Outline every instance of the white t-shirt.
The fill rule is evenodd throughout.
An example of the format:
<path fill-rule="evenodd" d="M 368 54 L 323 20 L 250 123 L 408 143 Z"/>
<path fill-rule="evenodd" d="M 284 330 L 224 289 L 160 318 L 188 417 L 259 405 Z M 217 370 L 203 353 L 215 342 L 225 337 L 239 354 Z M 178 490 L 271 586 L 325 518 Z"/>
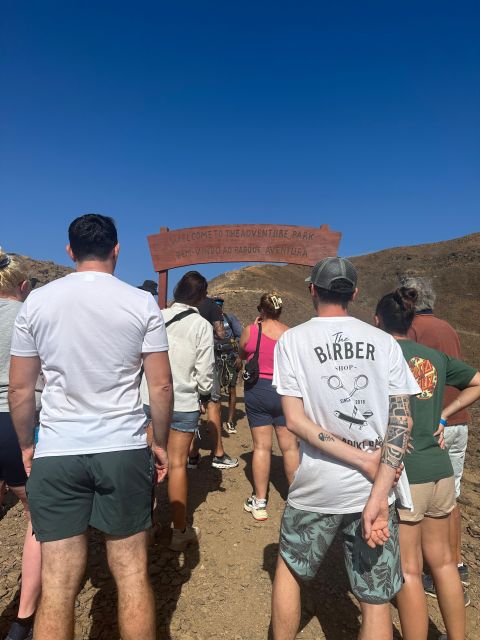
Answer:
<path fill-rule="evenodd" d="M 12 338 L 11 354 L 24 357 L 39 356 L 45 379 L 45 388 L 42 395 L 39 438 L 34 457 L 82 454 L 142 448 L 146 446 L 145 418 L 139 392 L 142 353 L 168 351 L 168 343 L 162 313 L 150 293 L 137 289 L 106 273 L 87 271 L 73 273 L 32 292 L 23 305 L 17 317 Z"/>
<path fill-rule="evenodd" d="M 357 319 L 348 317 L 317 317 L 285 332 L 276 345 L 273 383 L 280 395 L 302 397 L 306 415 L 314 422 L 353 446 L 369 450 L 381 446 L 388 425 L 389 395 L 416 394 L 421 392 L 411 373 L 398 344 L 390 335 Z M 319 449 L 300 441 L 301 463 L 289 491 L 288 503 L 298 509 L 326 513 L 355 513 L 363 510 L 371 490 L 371 483 L 356 469 L 324 454 Z M 410 506 L 410 494 L 406 474 L 402 475 L 397 491 L 405 506 Z M 390 502 L 395 499 L 392 491 Z"/>
<path fill-rule="evenodd" d="M 170 349 L 170 362 L 172 373 L 174 392 L 174 412 L 189 412 L 198 411 L 200 395 L 204 396 L 211 393 L 213 384 L 214 352 L 214 343 L 212 325 L 200 315 L 197 308 L 181 303 L 174 302 L 171 307 L 161 310 L 166 323 L 187 310 L 194 310 L 192 314 L 170 324 L 167 328 L 167 332 Z M 149 398 L 147 382 L 143 375 L 141 386 L 142 403 L 149 405 Z"/>

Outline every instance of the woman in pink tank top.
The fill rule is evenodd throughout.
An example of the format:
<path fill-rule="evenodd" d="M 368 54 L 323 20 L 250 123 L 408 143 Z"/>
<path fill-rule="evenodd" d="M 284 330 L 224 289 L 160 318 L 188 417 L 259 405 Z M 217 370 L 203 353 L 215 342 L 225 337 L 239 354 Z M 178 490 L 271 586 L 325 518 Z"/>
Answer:
<path fill-rule="evenodd" d="M 258 310 L 260 315 L 254 323 L 245 328 L 240 339 L 240 357 L 248 361 L 253 357 L 257 344 L 260 322 L 262 329 L 259 350 L 259 378 L 253 386 L 245 386 L 245 405 L 254 447 L 252 463 L 253 485 L 253 494 L 244 502 L 244 509 L 257 520 L 266 520 L 268 516 L 266 509 L 270 470 L 273 433 L 275 428 L 278 443 L 283 455 L 284 467 L 289 485 L 299 464 L 299 452 L 297 438 L 287 430 L 282 410 L 280 397 L 272 385 L 275 344 L 288 327 L 279 320 L 282 309 L 282 300 L 277 293 L 262 294 Z"/>

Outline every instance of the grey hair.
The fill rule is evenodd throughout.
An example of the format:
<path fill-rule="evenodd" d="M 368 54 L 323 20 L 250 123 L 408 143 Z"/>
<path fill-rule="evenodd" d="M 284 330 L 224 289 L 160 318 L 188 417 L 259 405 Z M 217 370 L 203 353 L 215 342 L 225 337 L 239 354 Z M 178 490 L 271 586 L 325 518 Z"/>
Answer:
<path fill-rule="evenodd" d="M 400 279 L 402 285 L 408 287 L 416 289 L 418 294 L 417 301 L 415 307 L 416 311 L 422 311 L 434 308 L 436 297 L 433 287 L 431 278 L 420 276 L 402 276 Z"/>

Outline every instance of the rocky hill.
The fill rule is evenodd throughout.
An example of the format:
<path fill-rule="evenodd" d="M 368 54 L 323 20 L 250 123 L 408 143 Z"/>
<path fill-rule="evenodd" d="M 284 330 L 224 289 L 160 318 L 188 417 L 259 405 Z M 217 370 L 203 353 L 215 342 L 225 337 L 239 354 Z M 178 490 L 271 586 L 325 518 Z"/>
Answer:
<path fill-rule="evenodd" d="M 26 256 L 21 256 L 23 260 L 25 260 L 30 276 L 38 281 L 36 286 L 40 286 L 54 280 L 64 276 L 73 271 L 73 269 L 65 266 L 59 265 L 51 261 L 47 261 L 35 260 Z M 15 256 L 19 254 L 11 254 Z"/>
<path fill-rule="evenodd" d="M 366 321 L 371 322 L 377 301 L 381 296 L 397 287 L 402 275 L 431 277 L 437 294 L 436 314 L 450 322 L 460 335 L 465 359 L 475 366 L 480 368 L 480 232 L 460 238 L 437 243 L 389 249 L 374 253 L 350 258 L 359 271 L 359 296 L 351 308 L 352 314 Z M 262 292 L 276 290 L 281 294 L 284 302 L 283 318 L 287 324 L 294 325 L 307 320 L 313 313 L 311 301 L 304 281 L 310 268 L 291 265 L 281 266 L 268 264 L 251 266 L 226 273 L 212 280 L 209 287 L 210 295 L 220 295 L 225 298 L 225 309 L 234 312 L 244 324 L 252 321 L 256 314 L 256 307 Z"/>

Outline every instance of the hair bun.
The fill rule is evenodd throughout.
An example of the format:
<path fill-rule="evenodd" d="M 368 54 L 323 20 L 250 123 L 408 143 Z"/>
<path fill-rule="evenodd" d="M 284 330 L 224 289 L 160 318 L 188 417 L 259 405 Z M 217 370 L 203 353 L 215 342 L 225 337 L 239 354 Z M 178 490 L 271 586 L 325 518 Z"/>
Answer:
<path fill-rule="evenodd" d="M 415 304 L 418 298 L 418 292 L 415 288 L 409 287 L 401 287 L 400 289 L 400 293 L 403 299 Z"/>
<path fill-rule="evenodd" d="M 394 292 L 393 296 L 395 300 L 400 306 L 403 310 L 409 310 L 414 308 L 418 297 L 418 293 L 416 289 L 409 287 L 401 287 Z"/>

